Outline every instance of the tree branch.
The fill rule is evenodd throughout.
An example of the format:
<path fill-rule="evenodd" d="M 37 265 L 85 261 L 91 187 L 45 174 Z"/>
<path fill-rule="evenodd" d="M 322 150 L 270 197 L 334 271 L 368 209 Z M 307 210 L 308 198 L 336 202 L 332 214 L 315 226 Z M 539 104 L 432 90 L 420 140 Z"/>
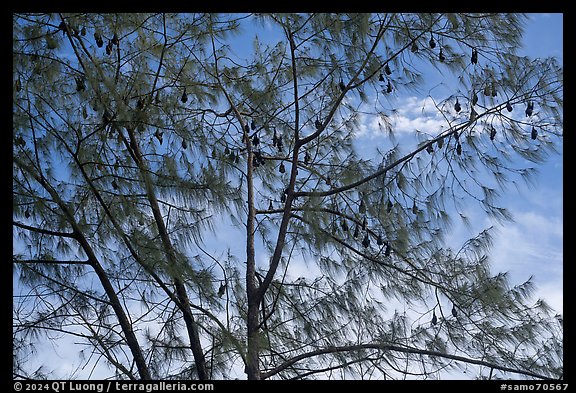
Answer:
<path fill-rule="evenodd" d="M 357 351 L 367 349 L 376 349 L 382 351 L 390 351 L 411 354 L 416 354 L 453 360 L 460 362 L 488 367 L 502 371 L 519 374 L 541 379 L 550 379 L 550 376 L 538 374 L 527 370 L 523 370 L 499 365 L 495 363 L 469 358 L 463 356 L 453 355 L 436 351 L 421 349 L 410 347 L 376 343 L 368 343 L 364 344 L 359 344 L 335 347 L 329 347 L 307 352 L 296 356 L 288 360 L 268 372 L 262 372 L 262 379 L 267 379 L 277 374 L 301 360 L 321 355 Z"/>
<path fill-rule="evenodd" d="M 14 155 L 13 160 L 21 169 L 33 177 L 51 196 L 60 208 L 69 224 L 71 225 L 79 243 L 86 254 L 91 265 L 98 277 L 108 297 L 112 307 L 120 324 L 126 340 L 136 363 L 141 379 L 150 379 L 151 377 L 139 343 L 125 311 L 123 308 L 114 288 L 90 244 L 83 234 L 81 229 L 72 213 L 67 205 L 61 198 L 59 194 L 48 182 L 42 175 L 37 173 L 18 157 Z"/>
<path fill-rule="evenodd" d="M 410 160 L 418 153 L 439 140 L 449 136 L 466 128 L 471 123 L 467 121 L 458 125 L 448 132 L 440 135 L 424 144 L 420 147 L 402 157 L 396 161 L 379 170 L 376 171 L 370 175 L 349 184 L 339 187 L 333 188 L 327 191 L 313 192 L 295 192 L 294 197 L 320 197 L 333 195 L 352 189 L 361 185 L 384 174 L 398 165 Z"/>
<path fill-rule="evenodd" d="M 91 265 L 91 262 L 88 260 L 84 261 L 72 260 L 53 260 L 39 259 L 17 260 L 12 260 L 17 263 L 24 264 L 50 264 L 73 265 Z"/>
<path fill-rule="evenodd" d="M 49 235 L 68 238 L 77 239 L 77 235 L 73 232 L 63 232 L 53 231 L 41 228 L 30 226 L 13 220 L 13 225 L 20 228 L 39 233 Z"/>

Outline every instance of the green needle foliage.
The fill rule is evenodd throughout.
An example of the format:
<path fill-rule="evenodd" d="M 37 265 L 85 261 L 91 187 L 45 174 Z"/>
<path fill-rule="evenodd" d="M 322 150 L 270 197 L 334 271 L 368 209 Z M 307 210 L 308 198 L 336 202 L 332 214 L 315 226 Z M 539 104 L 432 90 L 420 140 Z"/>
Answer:
<path fill-rule="evenodd" d="M 563 71 L 554 58 L 534 59 L 518 56 L 525 17 L 520 14 L 13 14 L 13 187 L 14 267 L 17 278 L 13 300 L 14 376 L 52 379 L 50 364 L 34 368 L 35 344 L 47 341 L 55 347 L 69 345 L 70 376 L 75 377 L 86 368 L 106 376 L 124 379 L 253 379 L 443 378 L 466 372 L 472 378 L 560 378 L 563 372 L 561 319 L 541 300 L 533 301 L 533 282 L 512 285 L 506 273 L 491 272 L 489 258 L 492 240 L 489 228 L 455 250 L 445 241 L 452 224 L 472 205 L 500 222 L 512 219 L 498 201 L 512 181 L 532 181 L 536 165 L 561 148 L 563 129 Z M 409 94 L 431 102 L 444 124 L 416 131 L 411 142 L 395 133 L 398 97 Z M 441 99 L 424 90 L 425 82 L 439 72 L 457 85 Z M 366 126 L 382 133 L 374 156 L 358 140 Z"/>

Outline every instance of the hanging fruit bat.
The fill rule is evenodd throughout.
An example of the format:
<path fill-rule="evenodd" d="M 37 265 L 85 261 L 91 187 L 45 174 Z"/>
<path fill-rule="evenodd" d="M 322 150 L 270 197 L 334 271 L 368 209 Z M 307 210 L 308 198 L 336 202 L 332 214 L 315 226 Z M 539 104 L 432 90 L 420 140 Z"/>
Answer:
<path fill-rule="evenodd" d="M 470 122 L 471 122 L 475 121 L 478 115 L 474 108 L 471 108 L 470 117 Z"/>
<path fill-rule="evenodd" d="M 368 234 L 366 234 L 362 242 L 363 247 L 366 248 L 370 245 L 370 240 Z"/>
<path fill-rule="evenodd" d="M 345 219 L 342 222 L 341 226 L 343 231 L 346 232 L 348 232 L 349 228 L 347 223 Z"/>
<path fill-rule="evenodd" d="M 460 143 L 459 144 L 458 142 L 456 151 L 458 155 L 461 155 L 462 153 L 462 147 Z"/>
<path fill-rule="evenodd" d="M 355 229 L 353 235 L 354 238 L 356 239 L 359 235 L 359 229 L 357 224 L 355 227 Z"/>
<path fill-rule="evenodd" d="M 30 211 L 28 207 L 27 207 L 24 214 L 26 218 L 29 218 L 31 214 L 30 215 Z"/>
<path fill-rule="evenodd" d="M 338 232 L 338 228 L 336 224 L 336 222 L 332 222 L 331 228 L 331 232 L 333 235 L 337 233 Z"/>
<path fill-rule="evenodd" d="M 325 180 L 327 185 L 330 186 L 332 185 L 331 178 L 329 175 L 325 178 L 327 179 Z"/>
<path fill-rule="evenodd" d="M 471 61 L 472 64 L 477 64 L 478 60 L 478 54 L 476 49 L 474 48 L 472 48 Z"/>
<path fill-rule="evenodd" d="M 187 92 L 186 94 L 186 90 L 185 88 L 181 97 L 181 101 L 182 103 L 186 103 L 188 99 Z"/>
<path fill-rule="evenodd" d="M 103 40 L 100 34 L 98 33 L 94 33 L 94 37 L 97 45 L 100 49 L 103 45 Z"/>
<path fill-rule="evenodd" d="M 379 81 L 382 82 L 386 81 L 385 80 L 384 76 L 380 73 L 379 77 Z"/>
<path fill-rule="evenodd" d="M 414 200 L 412 208 L 412 213 L 416 215 L 418 212 L 418 208 L 416 204 L 416 201 Z"/>
<path fill-rule="evenodd" d="M 280 199 L 281 203 L 285 203 L 286 201 L 286 197 L 285 193 L 282 193 L 281 197 Z"/>
<path fill-rule="evenodd" d="M 85 36 L 86 34 L 86 28 L 84 27 L 83 26 L 80 32 L 81 36 Z"/>
<path fill-rule="evenodd" d="M 182 147 L 183 149 L 187 149 L 187 143 L 185 139 L 183 139 L 182 142 Z"/>
<path fill-rule="evenodd" d="M 104 126 L 108 125 L 111 121 L 112 120 L 112 116 L 106 108 L 105 110 L 102 117 L 103 123 Z"/>
<path fill-rule="evenodd" d="M 537 131 L 535 127 L 533 125 L 531 133 L 531 139 L 533 140 L 537 139 L 538 132 Z"/>
<path fill-rule="evenodd" d="M 84 91 L 85 89 L 85 85 L 84 81 L 82 77 L 77 77 L 75 78 L 76 84 L 76 91 Z"/>
<path fill-rule="evenodd" d="M 163 132 L 162 132 L 158 129 L 157 129 L 154 135 L 158 140 L 161 145 L 162 145 L 163 141 Z"/>
<path fill-rule="evenodd" d="M 392 209 L 393 205 L 392 201 L 390 199 L 387 204 L 387 213 L 390 213 Z"/>
<path fill-rule="evenodd" d="M 276 147 L 278 142 L 278 139 L 277 134 L 275 128 L 274 131 L 272 141 L 273 146 Z"/>
<path fill-rule="evenodd" d="M 496 97 L 497 95 L 497 90 L 495 82 L 492 82 L 491 87 L 491 95 L 492 97 Z"/>
<path fill-rule="evenodd" d="M 253 161 L 254 167 L 257 167 L 265 164 L 265 161 L 260 151 L 256 151 L 254 152 Z M 231 154 L 234 154 L 233 150 Z"/>
<path fill-rule="evenodd" d="M 441 138 L 437 140 L 437 143 L 438 149 L 442 149 L 444 141 L 444 138 Z"/>
<path fill-rule="evenodd" d="M 360 202 L 359 207 L 359 211 L 361 214 L 365 213 L 366 209 L 363 199 L 361 199 Z"/>
<path fill-rule="evenodd" d="M 453 317 L 457 317 L 458 314 L 456 309 L 455 306 L 456 305 L 453 305 L 451 313 L 452 313 Z"/>
<path fill-rule="evenodd" d="M 252 143 L 254 146 L 258 146 L 259 144 L 259 139 L 257 135 L 256 134 L 253 136 Z"/>
<path fill-rule="evenodd" d="M 381 234 L 379 234 L 377 238 L 376 242 L 378 246 L 382 246 L 384 244 L 383 239 Z"/>
<path fill-rule="evenodd" d="M 493 141 L 495 137 L 497 132 L 495 128 L 493 127 L 491 127 L 490 132 L 490 140 Z"/>
<path fill-rule="evenodd" d="M 255 130 L 256 128 L 256 124 L 254 120 L 252 120 L 251 123 L 251 130 Z"/>
<path fill-rule="evenodd" d="M 414 53 L 418 52 L 419 49 L 418 46 L 416 42 L 413 42 L 411 48 L 411 52 Z"/>
<path fill-rule="evenodd" d="M 279 167 L 279 172 L 281 173 L 285 173 L 285 167 L 283 163 L 282 161 Z"/>
<path fill-rule="evenodd" d="M 391 247 L 389 242 L 386 242 L 385 255 L 387 257 L 389 257 L 391 254 Z"/>
<path fill-rule="evenodd" d="M 110 42 L 109 41 L 105 48 L 107 56 L 108 55 L 110 55 L 112 51 L 112 43 Z"/>
<path fill-rule="evenodd" d="M 388 79 L 387 88 L 387 93 L 391 93 L 393 90 L 392 86 L 390 81 Z"/>
<path fill-rule="evenodd" d="M 483 90 L 483 94 L 486 96 L 491 96 L 491 91 L 490 87 L 487 82 Z"/>
<path fill-rule="evenodd" d="M 508 101 L 506 104 L 506 108 L 508 112 L 512 112 L 513 110 L 513 108 L 510 102 Z"/>
<path fill-rule="evenodd" d="M 527 104 L 527 109 L 526 107 L 525 113 L 527 117 L 531 116 L 533 112 L 534 105 L 533 101 L 529 101 Z"/>
<path fill-rule="evenodd" d="M 304 162 L 305 164 L 309 164 L 310 158 L 310 156 L 308 152 L 306 150 L 304 157 Z"/>
<path fill-rule="evenodd" d="M 426 149 L 426 150 L 429 154 L 433 154 L 434 150 L 432 144 L 429 144 Z"/>
<path fill-rule="evenodd" d="M 278 137 L 277 142 L 277 147 L 278 151 L 282 151 L 283 143 L 282 137 L 280 137 L 282 136 Z"/>
<path fill-rule="evenodd" d="M 433 326 L 434 324 L 434 327 L 437 323 L 437 317 L 435 313 L 435 312 L 434 310 L 433 315 L 431 322 Z"/>
<path fill-rule="evenodd" d="M 115 32 L 111 41 L 112 44 L 117 46 L 119 45 L 119 41 L 118 37 L 116 33 Z"/>
<path fill-rule="evenodd" d="M 224 150 L 224 155 L 229 155 L 230 151 L 227 145 Z"/>
<path fill-rule="evenodd" d="M 366 230 L 367 224 L 367 220 L 365 216 L 363 219 L 362 226 L 362 230 Z"/>
<path fill-rule="evenodd" d="M 118 189 L 118 186 L 115 180 L 114 181 L 113 179 L 111 184 L 115 191 L 116 190 Z"/>
<path fill-rule="evenodd" d="M 386 64 L 384 70 L 387 75 L 391 75 L 392 72 L 388 64 Z"/>
<path fill-rule="evenodd" d="M 218 292 L 218 296 L 221 297 L 225 294 L 226 289 L 226 285 L 227 286 L 225 281 L 222 281 L 219 288 Z"/>
<path fill-rule="evenodd" d="M 472 105 L 476 105 L 478 101 L 478 96 L 476 92 L 474 92 L 472 98 Z"/>
<path fill-rule="evenodd" d="M 461 104 L 459 102 L 458 97 L 454 106 L 454 108 L 457 113 L 461 111 Z"/>
<path fill-rule="evenodd" d="M 445 58 L 445 56 L 444 56 L 442 48 L 440 48 L 439 56 L 439 60 L 440 62 L 444 62 Z"/>
<path fill-rule="evenodd" d="M 345 91 L 346 87 L 342 79 L 340 79 L 339 86 L 340 90 L 343 92 Z"/>
<path fill-rule="evenodd" d="M 431 49 L 434 49 L 436 47 L 436 43 L 431 33 L 431 37 L 429 41 L 429 45 Z"/>
<path fill-rule="evenodd" d="M 320 130 L 322 126 L 322 123 L 318 117 L 315 121 L 315 126 L 317 130 Z"/>
<path fill-rule="evenodd" d="M 269 209 L 270 211 L 273 210 L 273 205 L 271 200 L 269 203 L 268 211 Z"/>

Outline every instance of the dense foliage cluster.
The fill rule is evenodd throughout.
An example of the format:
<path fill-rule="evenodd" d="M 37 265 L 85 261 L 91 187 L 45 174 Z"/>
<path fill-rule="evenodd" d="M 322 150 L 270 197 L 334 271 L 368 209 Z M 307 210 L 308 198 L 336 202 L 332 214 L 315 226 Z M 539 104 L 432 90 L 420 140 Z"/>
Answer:
<path fill-rule="evenodd" d="M 499 194 L 518 179 L 530 180 L 534 169 L 525 163 L 541 163 L 562 144 L 563 69 L 552 59 L 532 59 L 516 55 L 525 16 L 513 14 L 233 14 L 15 14 L 13 23 L 14 267 L 17 277 L 14 293 L 14 376 L 50 377 L 50 364 L 36 370 L 29 366 L 36 342 L 73 339 L 79 374 L 84 365 L 109 370 L 109 376 L 127 379 L 229 378 L 244 375 L 250 379 L 335 378 L 435 378 L 469 370 L 475 378 L 559 378 L 562 374 L 562 325 L 544 301 L 532 301 L 532 281 L 511 286 L 505 273 L 492 273 L 489 266 L 490 229 L 455 249 L 447 246 L 445 235 L 456 218 L 466 219 L 465 206 L 473 205 L 499 221 L 511 218 L 498 203 Z M 399 96 L 409 94 L 428 101 L 445 122 L 441 128 L 422 129 L 400 143 L 393 124 Z M 457 87 L 441 98 L 421 88 L 437 70 L 453 79 Z M 370 155 L 357 142 L 360 129 L 379 129 L 384 142 Z M 305 262 L 310 274 L 299 274 Z"/>

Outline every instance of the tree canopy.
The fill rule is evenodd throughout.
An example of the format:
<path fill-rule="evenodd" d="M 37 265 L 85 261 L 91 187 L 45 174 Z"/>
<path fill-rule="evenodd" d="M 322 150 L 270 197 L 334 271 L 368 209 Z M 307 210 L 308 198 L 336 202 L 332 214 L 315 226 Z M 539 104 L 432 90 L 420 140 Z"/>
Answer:
<path fill-rule="evenodd" d="M 466 209 L 471 206 L 504 223 L 512 217 L 498 201 L 513 183 L 533 180 L 538 165 L 560 150 L 563 131 L 563 69 L 554 58 L 536 59 L 518 55 L 525 19 L 523 14 L 161 14 L 13 14 L 13 262 L 15 275 L 13 323 L 14 377 L 50 378 L 50 364 L 31 369 L 36 342 L 72 342 L 70 352 L 80 363 L 68 376 L 75 377 L 86 364 L 122 379 L 168 379 L 439 378 L 469 371 L 472 378 L 562 378 L 562 319 L 542 300 L 533 300 L 533 281 L 512 285 L 506 273 L 491 271 L 489 254 L 493 239 L 490 227 L 455 249 L 445 239 L 456 219 L 466 221 Z M 394 118 L 403 112 L 398 99 L 408 94 L 422 101 L 422 109 L 441 116 L 443 125 L 427 124 L 409 136 L 397 134 Z M 374 146 L 358 144 L 360 132 L 368 127 L 381 135 Z M 428 80 L 439 77 L 438 87 L 430 91 Z"/>

